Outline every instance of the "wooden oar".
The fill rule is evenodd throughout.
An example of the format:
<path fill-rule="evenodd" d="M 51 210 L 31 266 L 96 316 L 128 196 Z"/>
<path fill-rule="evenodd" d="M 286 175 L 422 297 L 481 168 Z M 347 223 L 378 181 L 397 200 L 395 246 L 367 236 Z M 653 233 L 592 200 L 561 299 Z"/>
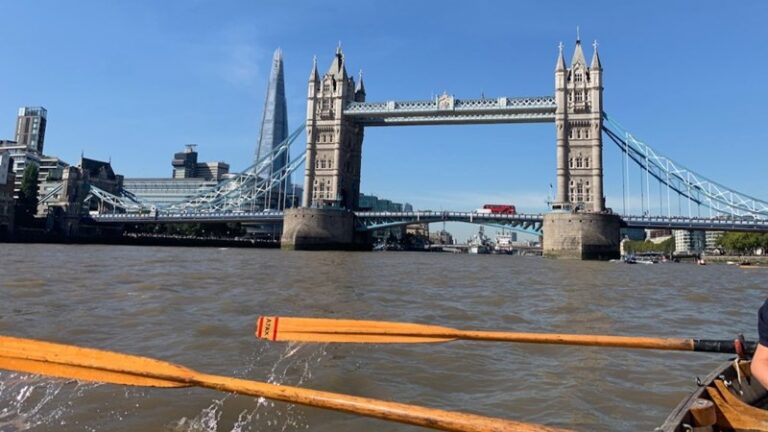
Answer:
<path fill-rule="evenodd" d="M 256 337 L 273 341 L 331 342 L 340 343 L 411 343 L 444 342 L 461 339 L 466 340 L 498 341 L 543 344 L 556 344 L 670 350 L 727 353 L 736 353 L 733 340 L 713 340 L 591 335 L 541 333 L 532 333 L 460 330 L 447 327 L 409 323 L 336 319 L 261 316 L 256 323 Z M 753 354 L 757 343 L 747 342 L 744 350 Z"/>
<path fill-rule="evenodd" d="M 441 430 L 474 432 L 487 431 L 557 432 L 563 430 L 544 426 L 457 412 L 447 411 L 335 393 L 206 374 L 175 364 L 149 358 L 120 353 L 20 338 L 0 336 L 0 369 L 4 369 L 71 379 L 127 385 L 158 387 L 185 387 L 196 386 L 340 411 Z"/>

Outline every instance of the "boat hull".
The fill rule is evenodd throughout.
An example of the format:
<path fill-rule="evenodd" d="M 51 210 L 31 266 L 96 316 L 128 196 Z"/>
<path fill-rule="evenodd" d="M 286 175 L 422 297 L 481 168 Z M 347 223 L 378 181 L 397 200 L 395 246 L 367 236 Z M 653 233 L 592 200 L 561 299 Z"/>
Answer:
<path fill-rule="evenodd" d="M 751 375 L 749 361 L 740 361 L 737 366 L 733 360 L 721 365 L 703 379 L 698 387 L 676 407 L 662 425 L 655 431 L 662 432 L 720 431 L 753 432 L 768 432 L 768 412 L 765 408 L 768 403 L 768 392 Z M 701 406 L 712 405 L 713 412 L 711 417 L 702 415 Z M 711 425 L 702 424 L 698 420 L 706 417 L 715 422 Z"/>

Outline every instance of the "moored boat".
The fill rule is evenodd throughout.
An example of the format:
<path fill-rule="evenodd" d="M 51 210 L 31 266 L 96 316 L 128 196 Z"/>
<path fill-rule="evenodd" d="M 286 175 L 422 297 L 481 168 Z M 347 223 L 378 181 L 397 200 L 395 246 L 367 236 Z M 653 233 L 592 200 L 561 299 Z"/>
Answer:
<path fill-rule="evenodd" d="M 698 387 L 674 409 L 661 427 L 657 427 L 656 432 L 694 432 L 717 431 L 726 432 L 731 431 L 738 432 L 749 431 L 753 432 L 768 431 L 768 392 L 751 374 L 749 360 L 732 360 L 721 365 L 698 383 Z"/>

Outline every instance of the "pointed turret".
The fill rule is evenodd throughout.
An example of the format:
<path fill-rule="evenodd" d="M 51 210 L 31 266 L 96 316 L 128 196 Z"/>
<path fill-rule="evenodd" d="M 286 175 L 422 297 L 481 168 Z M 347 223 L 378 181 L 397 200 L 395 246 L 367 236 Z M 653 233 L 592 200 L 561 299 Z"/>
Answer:
<path fill-rule="evenodd" d="M 559 46 L 559 53 L 557 62 L 555 71 L 565 71 L 565 62 L 563 52 L 563 44 L 564 43 L 560 42 L 558 48 Z"/>
<path fill-rule="evenodd" d="M 313 64 L 309 79 L 310 82 L 319 82 L 319 74 L 317 68 L 317 57 L 316 54 L 313 58 Z"/>
<path fill-rule="evenodd" d="M 347 79 L 347 74 L 345 69 L 344 60 L 344 56 L 341 48 L 341 44 L 339 41 L 334 59 L 327 73 L 338 79 Z"/>
<path fill-rule="evenodd" d="M 360 93 L 365 94 L 365 91 L 363 79 L 363 73 L 361 69 L 359 72 L 359 79 L 356 86 L 355 91 L 356 93 Z"/>
<path fill-rule="evenodd" d="M 594 50 L 592 59 L 590 69 L 595 70 L 602 70 L 601 62 L 600 61 L 598 51 L 598 44 L 596 40 L 595 40 L 593 44 Z"/>
<path fill-rule="evenodd" d="M 572 67 L 577 64 L 581 64 L 582 66 L 586 67 L 586 62 L 581 45 L 580 39 L 577 39 L 574 53 L 572 59 L 571 65 Z"/>
<path fill-rule="evenodd" d="M 366 94 L 364 85 L 363 78 L 362 70 L 360 70 L 359 75 L 359 79 L 355 86 L 354 95 L 354 100 L 357 102 L 364 102 Z"/>

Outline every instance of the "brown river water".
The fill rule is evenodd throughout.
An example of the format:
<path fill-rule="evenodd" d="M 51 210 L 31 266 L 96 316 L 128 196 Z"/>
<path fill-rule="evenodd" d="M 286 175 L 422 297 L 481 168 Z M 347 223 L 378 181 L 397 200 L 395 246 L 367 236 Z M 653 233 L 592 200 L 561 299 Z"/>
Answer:
<path fill-rule="evenodd" d="M 436 324 L 468 329 L 726 339 L 740 332 L 753 341 L 756 336 L 756 310 L 768 295 L 768 270 L 746 270 L 724 265 L 659 264 L 650 266 L 600 262 L 571 262 L 528 257 L 399 252 L 365 253 L 321 252 L 285 252 L 281 250 L 0 244 L 0 333 L 125 352 L 158 358 L 206 372 L 571 428 L 580 431 L 651 431 L 694 386 L 695 376 L 703 376 L 729 356 L 720 354 L 460 341 L 438 344 L 384 345 L 296 344 L 263 342 L 254 338 L 254 323 L 259 315 L 340 317 Z M 195 388 L 157 389 L 76 382 L 0 371 L 0 431 L 408 431 L 427 430 L 353 415 Z"/>

